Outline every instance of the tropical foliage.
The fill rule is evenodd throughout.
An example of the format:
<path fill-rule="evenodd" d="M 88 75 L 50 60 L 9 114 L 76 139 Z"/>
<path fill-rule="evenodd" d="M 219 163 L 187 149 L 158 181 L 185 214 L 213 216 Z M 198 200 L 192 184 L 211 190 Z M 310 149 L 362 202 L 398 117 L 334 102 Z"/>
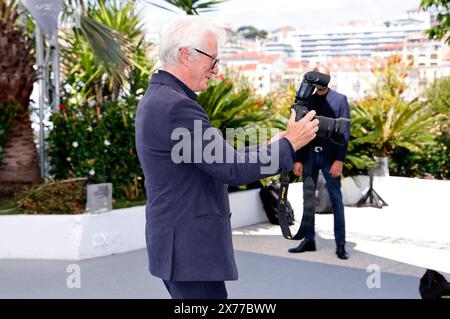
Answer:
<path fill-rule="evenodd" d="M 136 199 L 143 196 L 143 176 L 135 150 L 135 132 L 134 128 L 135 106 L 131 107 L 123 103 L 115 102 L 110 102 L 107 108 L 102 109 L 98 114 L 98 109 L 94 107 L 70 105 L 53 114 L 51 118 L 55 128 L 48 137 L 50 162 L 52 168 L 51 173 L 55 179 L 63 179 L 75 177 L 88 177 L 88 183 L 98 183 L 109 182 L 113 183 L 114 198 Z"/>
<path fill-rule="evenodd" d="M 450 2 L 447 0 L 421 0 L 420 7 L 425 10 L 432 9 L 436 10 L 438 12 L 436 18 L 437 21 L 426 31 L 430 39 L 436 39 L 440 40 L 446 37 L 445 42 L 450 45 L 450 35 L 447 34 L 450 30 Z"/>
<path fill-rule="evenodd" d="M 423 104 L 415 100 L 407 102 L 401 97 L 406 89 L 405 81 L 408 69 L 412 65 L 403 63 L 399 56 L 392 56 L 374 67 L 372 71 L 376 79 L 374 87 L 375 96 L 369 96 L 353 105 L 351 109 L 351 141 L 349 147 L 349 165 L 361 168 L 371 162 L 365 160 L 375 156 L 382 157 L 391 156 L 396 149 L 405 149 L 411 152 L 422 152 L 425 146 L 435 144 L 434 137 L 436 133 L 434 124 L 439 120 L 439 116 L 426 110 Z"/>
<path fill-rule="evenodd" d="M 426 90 L 425 95 L 427 106 L 431 111 L 443 114 L 450 115 L 450 77 L 445 77 L 434 80 Z M 443 123 L 448 126 L 448 116 Z"/>
<path fill-rule="evenodd" d="M 2 114 L 6 114 L 6 105 L 12 104 L 20 106 L 12 121 L 13 125 L 2 133 L 5 146 L 3 159 L 0 159 L 0 183 L 5 186 L 0 189 L 0 195 L 8 196 L 40 180 L 37 152 L 31 127 L 29 101 L 36 75 L 33 40 L 28 35 L 26 28 L 19 23 L 18 0 L 0 0 L 0 50 L 2 58 L 0 62 L 0 108 Z M 86 8 L 77 1 L 67 0 L 65 7 L 66 13 L 64 17 L 75 17 L 77 22 L 74 26 L 80 27 L 81 32 L 93 48 L 99 59 L 98 66 L 103 65 L 119 81 L 123 81 L 125 74 L 124 67 L 132 63 L 132 51 L 128 44 L 118 32 L 112 32 L 111 29 L 91 19 L 84 10 L 82 15 L 77 14 L 79 8 Z M 29 27 L 31 19 L 25 19 Z M 23 14 L 27 14 L 24 10 Z"/>
<path fill-rule="evenodd" d="M 114 79 L 120 83 L 126 82 L 129 69 L 135 62 L 134 48 L 133 43 L 129 41 L 128 36 L 124 34 L 122 29 L 115 28 L 128 23 L 123 21 L 129 17 L 126 12 L 117 11 L 117 6 L 123 8 L 134 7 L 130 1 L 128 7 L 123 4 L 125 0 L 116 1 L 112 0 L 101 0 L 93 2 L 89 1 L 87 8 L 82 0 L 68 0 L 65 6 L 65 17 L 76 19 L 74 25 L 71 31 L 82 36 L 89 45 L 98 61 L 98 67 L 108 72 Z M 111 11 L 106 8 L 113 8 L 113 12 L 122 15 L 114 16 L 108 15 Z M 82 8 L 82 15 L 77 13 L 80 7 Z M 118 23 L 113 22 L 117 19 Z M 64 51 L 65 46 L 61 47 Z"/>
<path fill-rule="evenodd" d="M 197 101 L 205 110 L 211 120 L 212 125 L 220 130 L 225 134 L 226 128 L 236 128 L 262 121 L 266 118 L 257 114 L 253 114 L 244 111 L 256 105 L 256 99 L 249 99 L 249 92 L 245 90 L 237 92 L 233 92 L 233 84 L 231 80 L 221 80 L 209 85 L 205 91 L 199 94 Z M 243 114 L 245 112 L 244 116 L 238 116 Z"/>
<path fill-rule="evenodd" d="M 418 153 L 411 152 L 407 150 L 399 150 L 395 152 L 392 157 L 393 161 L 392 170 L 394 174 L 405 176 L 433 177 L 444 179 L 450 179 L 450 158 L 449 154 L 450 144 L 450 132 L 449 128 L 450 120 L 450 77 L 436 79 L 427 89 L 424 95 L 426 99 L 424 107 L 427 112 L 441 114 L 440 120 L 433 122 L 436 143 L 425 147 L 422 152 Z"/>
<path fill-rule="evenodd" d="M 199 95 L 197 101 L 207 112 L 211 120 L 212 125 L 220 130 L 224 135 L 226 132 L 226 128 L 257 128 L 275 128 L 284 129 L 285 125 L 281 120 L 274 117 L 268 101 L 254 93 L 251 88 L 244 85 L 235 84 L 233 80 L 224 77 L 215 81 L 211 81 L 207 89 Z"/>
<path fill-rule="evenodd" d="M 290 110 L 295 100 L 297 89 L 294 84 L 290 83 L 289 84 L 283 85 L 272 91 L 268 93 L 267 99 L 271 106 L 272 111 L 275 116 L 280 116 L 286 119 L 286 124 L 290 114 Z"/>
<path fill-rule="evenodd" d="M 227 0 L 165 0 L 163 1 L 171 6 L 168 8 L 164 6 L 156 4 L 152 1 L 146 0 L 148 3 L 166 10 L 173 11 L 170 7 L 175 7 L 185 12 L 189 15 L 197 15 L 202 12 L 213 11 L 217 5 Z"/>
<path fill-rule="evenodd" d="M 425 147 L 422 152 L 418 153 L 409 151 L 405 149 L 399 149 L 395 151 L 391 158 L 392 159 L 390 169 L 393 175 L 409 177 L 419 177 L 445 179 L 450 179 L 450 158 L 449 154 L 450 146 L 450 140 L 449 135 L 438 135 L 436 138 L 436 143 Z"/>
<path fill-rule="evenodd" d="M 130 59 L 130 64 L 123 64 L 120 73 L 108 63 L 99 63 L 97 49 L 83 36 L 81 31 L 74 29 L 63 38 L 66 45 L 62 51 L 63 64 L 65 68 L 65 78 L 64 83 L 65 97 L 74 99 L 73 101 L 80 105 L 88 103 L 95 104 L 99 106 L 110 101 L 116 101 L 121 89 L 129 87 L 130 75 L 140 72 L 148 76 L 154 64 L 145 62 L 145 49 L 149 46 L 144 41 L 144 36 L 141 25 L 132 3 L 123 1 L 118 2 L 114 1 L 110 2 L 100 1 L 88 5 L 87 12 L 94 24 L 109 28 L 116 34 L 121 36 L 122 42 L 126 42 L 128 48 L 133 48 L 133 53 L 125 52 Z"/>
<path fill-rule="evenodd" d="M 87 177 L 89 183 L 112 182 L 114 198 L 136 199 L 143 196 L 143 184 L 142 173 L 135 150 L 135 137 L 134 120 L 137 103 L 148 85 L 149 78 L 155 63 L 146 57 L 146 52 L 151 46 L 145 40 L 138 16 L 130 2 L 122 1 L 108 6 L 103 1 L 96 5 L 88 5 L 88 12 L 94 21 L 101 22 L 110 27 L 118 29 L 135 49 L 135 67 L 128 70 L 127 84 L 120 82 L 106 68 L 102 68 L 99 64 L 86 40 L 74 33 L 67 36 L 67 47 L 63 56 L 67 66 L 64 84 L 65 90 L 59 112 L 54 113 L 51 118 L 54 127 L 48 139 L 51 173 L 54 178 Z"/>
<path fill-rule="evenodd" d="M 258 38 L 260 39 L 264 39 L 267 37 L 268 33 L 264 30 L 259 30 L 257 29 L 253 26 L 242 26 L 237 29 L 237 33 L 246 39 L 250 39 L 254 40 Z"/>

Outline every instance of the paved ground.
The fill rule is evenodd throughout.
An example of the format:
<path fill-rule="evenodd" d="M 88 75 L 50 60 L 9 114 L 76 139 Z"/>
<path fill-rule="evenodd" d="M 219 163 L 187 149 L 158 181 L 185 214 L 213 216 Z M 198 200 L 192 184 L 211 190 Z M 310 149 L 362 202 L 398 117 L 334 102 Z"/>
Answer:
<path fill-rule="evenodd" d="M 392 237 L 370 236 L 354 233 L 347 233 L 347 242 L 346 249 L 350 256 L 350 260 L 341 260 L 336 257 L 333 233 L 329 230 L 316 229 L 317 234 L 316 241 L 317 251 L 293 254 L 288 252 L 288 248 L 297 246 L 300 241 L 290 241 L 283 238 L 279 226 L 265 223 L 233 230 L 234 247 L 238 250 L 294 259 L 365 270 L 375 267 L 386 273 L 399 274 L 420 278 L 428 267 L 423 267 L 401 261 L 409 258 L 408 254 L 420 254 L 431 250 L 434 254 L 436 250 L 446 255 L 450 255 L 450 250 L 424 247 L 425 244 L 415 242 L 413 246 L 407 239 L 401 240 Z M 424 263 L 434 264 L 442 256 L 434 255 Z M 329 220 L 332 226 L 332 215 L 320 216 L 320 218 Z M 372 250 L 379 252 L 378 254 L 366 253 Z M 298 224 L 292 226 L 292 230 L 297 230 Z M 393 258 L 387 258 L 383 256 L 393 256 Z M 445 271 L 440 271 L 445 275 Z"/>
<path fill-rule="evenodd" d="M 289 299 L 330 298 L 376 298 L 411 299 L 420 298 L 418 290 L 419 278 L 426 269 L 354 250 L 355 245 L 349 242 L 348 249 L 351 256 L 347 261 L 338 260 L 334 253 L 334 240 L 322 238 L 320 230 L 317 239 L 318 251 L 300 254 L 289 254 L 286 249 L 298 243 L 285 240 L 279 235 L 267 235 L 279 231 L 278 226 L 267 224 L 261 224 L 236 230 L 233 237 L 240 276 L 239 281 L 227 283 L 230 298 L 242 299 L 257 298 Z M 0 260 L 0 298 L 146 298 L 165 299 L 169 296 L 160 280 L 147 273 L 147 258 L 145 249 L 128 253 L 75 262 L 71 261 L 19 260 Z M 80 269 L 80 288 L 68 288 L 67 282 L 73 283 L 73 264 Z M 378 268 L 381 273 L 374 273 Z"/>
<path fill-rule="evenodd" d="M 380 275 L 380 287 L 371 289 L 367 285 L 368 274 L 365 270 L 302 260 L 272 256 L 240 251 L 236 251 L 236 257 L 240 274 L 240 281 L 227 283 L 230 298 L 274 298 L 300 299 L 307 298 L 419 298 L 417 277 L 384 273 Z M 68 288 L 67 281 L 73 273 L 66 270 L 75 263 L 68 261 L 10 260 L 0 260 L 0 298 L 151 298 L 164 299 L 169 297 L 161 281 L 147 273 L 147 258 L 144 249 L 124 254 L 75 262 L 80 268 L 80 288 Z"/>
<path fill-rule="evenodd" d="M 347 249 L 350 254 L 350 260 L 338 260 L 334 253 L 333 216 L 326 214 L 316 214 L 317 251 L 299 254 L 289 254 L 286 249 L 299 243 L 282 239 L 280 227 L 266 223 L 233 230 L 233 238 L 240 277 L 238 281 L 227 283 L 230 298 L 282 298 L 293 299 L 316 298 L 419 298 L 419 280 L 427 268 L 438 270 L 450 281 L 450 215 L 448 211 L 450 204 L 450 182 L 391 178 L 383 184 L 374 184 L 389 205 L 382 209 L 345 207 L 346 223 Z M 123 254 L 81 261 L 8 260 L 0 259 L 0 298 L 149 298 L 161 299 L 170 298 L 161 281 L 148 273 L 146 251 L 140 250 Z M 73 283 L 73 269 L 80 269 L 80 288 L 68 288 L 67 282 Z M 295 203 L 298 211 L 301 203 Z"/>

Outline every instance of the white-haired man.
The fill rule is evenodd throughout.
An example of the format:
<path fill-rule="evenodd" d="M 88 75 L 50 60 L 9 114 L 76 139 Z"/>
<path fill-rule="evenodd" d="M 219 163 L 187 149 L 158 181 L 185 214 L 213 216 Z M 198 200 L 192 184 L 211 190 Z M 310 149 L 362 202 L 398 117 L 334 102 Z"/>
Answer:
<path fill-rule="evenodd" d="M 315 112 L 311 112 L 297 123 L 293 111 L 287 129 L 279 138 L 264 146 L 254 149 L 235 150 L 217 134 L 215 140 L 221 147 L 215 153 L 231 154 L 233 160 L 224 162 L 206 160 L 202 157 L 210 141 L 195 139 L 212 130 L 210 121 L 204 109 L 195 102 L 197 96 L 195 92 L 205 90 L 211 77 L 218 72 L 218 40 L 222 40 L 223 30 L 197 16 L 190 16 L 174 21 L 164 29 L 161 35 L 159 54 L 162 66 L 152 77 L 148 90 L 139 104 L 136 119 L 136 145 L 139 158 L 145 177 L 145 184 L 148 201 L 146 207 L 146 237 L 150 273 L 162 279 L 172 298 L 182 299 L 191 298 L 227 298 L 225 280 L 237 280 L 238 274 L 235 263 L 231 237 L 230 212 L 227 185 L 243 185 L 277 173 L 281 169 L 292 169 L 295 152 L 314 138 L 318 128 L 318 121 L 313 119 Z M 183 161 L 174 158 L 174 148 L 180 141 L 176 138 L 183 137 L 188 139 L 182 155 Z M 262 167 L 276 163 L 277 169 L 271 173 L 263 173 Z M 263 152 L 269 155 L 271 163 L 264 162 L 258 155 Z"/>

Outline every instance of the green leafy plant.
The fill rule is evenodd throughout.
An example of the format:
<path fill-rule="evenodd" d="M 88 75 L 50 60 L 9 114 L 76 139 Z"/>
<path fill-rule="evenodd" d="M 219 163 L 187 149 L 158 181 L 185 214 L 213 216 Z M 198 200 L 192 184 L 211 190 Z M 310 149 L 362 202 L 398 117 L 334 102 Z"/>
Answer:
<path fill-rule="evenodd" d="M 238 147 L 267 142 L 258 140 L 261 137 L 271 138 L 271 128 L 282 130 L 286 129 L 287 118 L 275 112 L 274 104 L 271 98 L 258 96 L 250 85 L 248 81 L 239 74 L 230 72 L 228 69 L 225 75 L 220 75 L 215 79 L 210 81 L 207 89 L 198 96 L 197 101 L 207 112 L 213 126 L 219 129 L 226 138 L 226 128 L 238 129 L 242 129 L 247 133 L 252 132 L 255 134 L 241 135 L 236 130 L 237 138 L 233 146 Z M 263 185 L 259 180 L 257 182 L 238 187 L 228 187 L 230 192 L 261 187 Z M 258 134 L 262 128 L 269 134 Z"/>
<path fill-rule="evenodd" d="M 211 120 L 212 125 L 220 130 L 225 137 L 226 135 L 226 129 L 231 128 L 236 129 L 240 128 L 245 130 L 253 127 L 255 134 L 260 129 L 274 128 L 285 129 L 285 123 L 272 115 L 270 107 L 270 101 L 254 94 L 254 93 L 249 87 L 245 86 L 236 85 L 234 81 L 229 78 L 224 78 L 210 82 L 207 89 L 198 96 L 197 102 L 204 108 Z M 262 142 L 257 140 L 258 134 L 249 137 L 248 143 L 257 143 Z M 245 142 L 244 140 L 238 139 L 238 142 Z"/>
<path fill-rule="evenodd" d="M 0 215 L 8 215 L 21 214 L 21 212 L 17 204 L 12 200 L 2 201 L 0 199 Z"/>
<path fill-rule="evenodd" d="M 54 127 L 48 139 L 51 173 L 57 179 L 75 177 L 87 177 L 89 183 L 112 182 L 114 199 L 135 200 L 143 197 L 143 174 L 135 150 L 134 118 L 137 104 L 147 87 L 150 75 L 154 68 L 154 62 L 147 57 L 146 53 L 150 46 L 144 39 L 144 33 L 137 13 L 132 2 L 123 1 L 101 1 L 88 4 L 86 11 L 93 20 L 103 24 L 123 35 L 134 49 L 132 68 L 126 68 L 127 78 L 126 83 L 116 78 L 112 72 L 98 61 L 90 44 L 76 30 L 66 36 L 67 46 L 63 52 L 64 64 L 66 64 L 64 85 L 65 89 L 60 110 L 52 114 L 51 120 Z"/>
<path fill-rule="evenodd" d="M 421 0 L 420 5 L 421 9 L 427 10 L 432 8 L 438 11 L 436 18 L 437 21 L 426 31 L 427 34 L 430 39 L 442 39 L 447 35 L 450 30 L 450 4 L 448 0 Z M 448 45 L 450 42 L 450 35 L 444 40 Z"/>
<path fill-rule="evenodd" d="M 150 45 L 144 41 L 144 33 L 133 3 L 125 0 L 120 1 L 109 1 L 89 2 L 87 10 L 89 19 L 114 31 L 120 38 L 126 48 L 125 55 L 130 62 L 119 69 L 125 74 L 117 74 L 117 69 L 110 64 L 102 63 L 97 56 L 100 49 L 96 47 L 76 29 L 65 35 L 64 40 L 67 45 L 62 48 L 62 56 L 65 67 L 65 79 L 63 87 L 65 88 L 64 99 L 72 99 L 72 103 L 83 104 L 88 102 L 100 105 L 105 102 L 116 101 L 122 91 L 129 89 L 130 83 L 134 81 L 130 77 L 136 73 L 135 69 L 148 75 L 154 64 L 149 65 L 148 60 L 145 56 L 145 51 Z"/>
<path fill-rule="evenodd" d="M 450 158 L 449 154 L 450 144 L 450 133 L 449 129 L 450 119 L 450 77 L 438 78 L 432 83 L 428 87 L 423 95 L 427 99 L 424 103 L 425 112 L 434 113 L 441 115 L 433 124 L 433 130 L 435 133 L 435 143 L 424 147 L 423 151 L 419 153 L 410 151 L 403 149 L 396 150 L 392 156 L 393 162 L 391 168 L 395 175 L 446 179 L 450 178 Z"/>
<path fill-rule="evenodd" d="M 0 195 L 10 196 L 34 183 L 41 181 L 39 170 L 39 161 L 30 120 L 29 105 L 30 98 L 36 78 L 34 42 L 32 38 L 33 20 L 29 18 L 27 11 L 18 9 L 19 0 L 0 0 L 0 63 L 0 86 L 2 91 L 0 95 L 0 110 L 7 104 L 20 105 L 13 126 L 9 129 L 6 138 L 8 147 L 4 149 L 5 155 L 0 161 L 0 183 L 8 186 L 0 188 Z M 119 33 L 91 18 L 88 13 L 83 1 L 67 0 L 64 4 L 63 24 L 80 30 L 73 31 L 83 36 L 91 46 L 99 61 L 95 66 L 104 68 L 119 82 L 124 82 L 127 74 L 125 69 L 133 63 L 133 51 L 127 40 Z M 66 23 L 68 17 L 76 19 L 76 23 Z M 67 42 L 62 40 L 60 44 L 63 52 Z M 116 1 L 100 1 L 104 3 L 110 3 Z M 18 19 L 24 15 L 26 19 Z M 81 10 L 81 15 L 77 13 Z"/>
<path fill-rule="evenodd" d="M 412 177 L 446 179 L 450 179 L 450 158 L 449 154 L 450 144 L 450 140 L 449 135 L 439 135 L 436 139 L 436 143 L 425 147 L 422 152 L 418 153 L 409 151 L 405 149 L 397 149 L 392 156 L 392 162 L 390 166 L 390 169 L 394 175 Z"/>
<path fill-rule="evenodd" d="M 442 77 L 434 80 L 427 88 L 425 92 L 426 103 L 428 108 L 432 111 L 446 115 L 450 115 L 450 77 Z M 448 117 L 444 119 L 444 123 L 448 124 Z"/>
<path fill-rule="evenodd" d="M 120 30 L 114 28 L 114 20 L 121 18 L 112 16 L 108 19 L 102 19 L 106 15 L 101 13 L 115 12 L 119 14 L 121 9 L 125 7 L 134 8 L 133 3 L 128 1 L 125 5 L 125 0 L 119 0 L 119 2 L 112 0 L 102 0 L 94 2 L 88 2 L 88 7 L 85 6 L 83 1 L 75 1 L 69 0 L 64 7 L 64 17 L 68 18 L 74 18 L 76 28 L 72 28 L 71 32 L 76 33 L 84 39 L 89 45 L 95 56 L 98 61 L 98 66 L 110 73 L 116 82 L 125 83 L 127 79 L 127 71 L 129 67 L 135 64 L 133 43 L 130 40 L 127 35 Z M 80 6 L 82 10 L 82 15 L 77 13 Z M 67 47 L 63 46 L 62 51 Z M 101 15 L 95 15 L 96 13 Z"/>
<path fill-rule="evenodd" d="M 257 38 L 261 39 L 265 39 L 267 37 L 268 33 L 264 30 L 259 30 L 257 29 L 253 26 L 242 26 L 237 29 L 237 32 L 242 35 L 245 39 L 250 39 L 254 40 Z"/>
<path fill-rule="evenodd" d="M 391 156 L 396 149 L 401 148 L 414 152 L 421 152 L 423 148 L 434 143 L 436 133 L 433 129 L 438 116 L 431 112 L 426 111 L 423 104 L 415 100 L 408 102 L 403 99 L 402 95 L 406 88 L 405 80 L 407 76 L 407 70 L 410 65 L 405 65 L 399 56 L 394 55 L 382 62 L 372 70 L 376 78 L 376 83 L 374 87 L 375 96 L 369 96 L 353 105 L 351 111 L 352 128 L 351 133 L 352 137 L 349 147 L 349 162 L 357 166 L 357 159 L 359 163 L 359 169 L 371 163 L 366 160 L 375 156 L 382 157 Z"/>
<path fill-rule="evenodd" d="M 98 114 L 97 109 L 86 106 L 78 107 L 74 106 L 64 107 L 52 115 L 51 120 L 54 124 L 54 128 L 48 137 L 51 172 L 56 179 L 75 177 L 87 177 L 89 183 L 98 183 L 109 182 L 113 183 L 113 194 L 115 198 L 137 199 L 143 196 L 143 174 L 141 170 L 135 149 L 135 137 L 134 120 L 136 108 L 119 102 L 112 102 Z"/>
<path fill-rule="evenodd" d="M 288 119 L 290 115 L 290 111 L 291 107 L 294 103 L 297 89 L 293 83 L 289 83 L 285 85 L 282 85 L 274 90 L 268 93 L 267 99 L 270 104 L 270 108 L 274 116 L 284 118 L 287 124 Z"/>
<path fill-rule="evenodd" d="M 164 0 L 164 2 L 185 12 L 189 15 L 197 15 L 201 12 L 206 12 L 214 10 L 216 5 L 226 1 L 227 0 Z M 146 2 L 163 9 L 174 12 L 172 9 L 166 7 L 153 2 L 153 1 L 146 0 Z"/>
<path fill-rule="evenodd" d="M 415 100 L 409 103 L 401 102 L 392 105 L 388 111 L 384 112 L 379 106 L 379 100 L 368 99 L 354 106 L 353 111 L 354 117 L 364 118 L 365 120 L 359 129 L 362 134 L 351 142 L 354 144 L 368 144 L 372 153 L 376 156 L 382 157 L 391 155 L 396 147 L 402 147 L 414 152 L 421 152 L 424 146 L 434 143 L 434 136 L 430 131 L 435 119 L 434 115 L 423 111 L 423 106 Z"/>

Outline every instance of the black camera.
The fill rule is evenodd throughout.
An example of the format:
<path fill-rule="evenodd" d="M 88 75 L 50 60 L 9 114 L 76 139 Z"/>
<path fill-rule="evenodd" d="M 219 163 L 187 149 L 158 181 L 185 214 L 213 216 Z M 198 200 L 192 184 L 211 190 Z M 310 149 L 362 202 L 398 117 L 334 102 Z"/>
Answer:
<path fill-rule="evenodd" d="M 309 112 L 306 106 L 308 98 L 313 94 L 316 88 L 325 88 L 329 86 L 330 76 L 316 71 L 310 71 L 305 74 L 301 84 L 297 91 L 295 101 L 292 107 L 296 112 L 296 122 L 301 119 Z M 344 145 L 345 143 L 345 133 L 348 129 L 350 122 L 350 120 L 346 118 L 332 118 L 321 116 L 314 117 L 319 120 L 319 129 L 316 135 L 322 137 L 329 139 L 335 144 Z"/>

